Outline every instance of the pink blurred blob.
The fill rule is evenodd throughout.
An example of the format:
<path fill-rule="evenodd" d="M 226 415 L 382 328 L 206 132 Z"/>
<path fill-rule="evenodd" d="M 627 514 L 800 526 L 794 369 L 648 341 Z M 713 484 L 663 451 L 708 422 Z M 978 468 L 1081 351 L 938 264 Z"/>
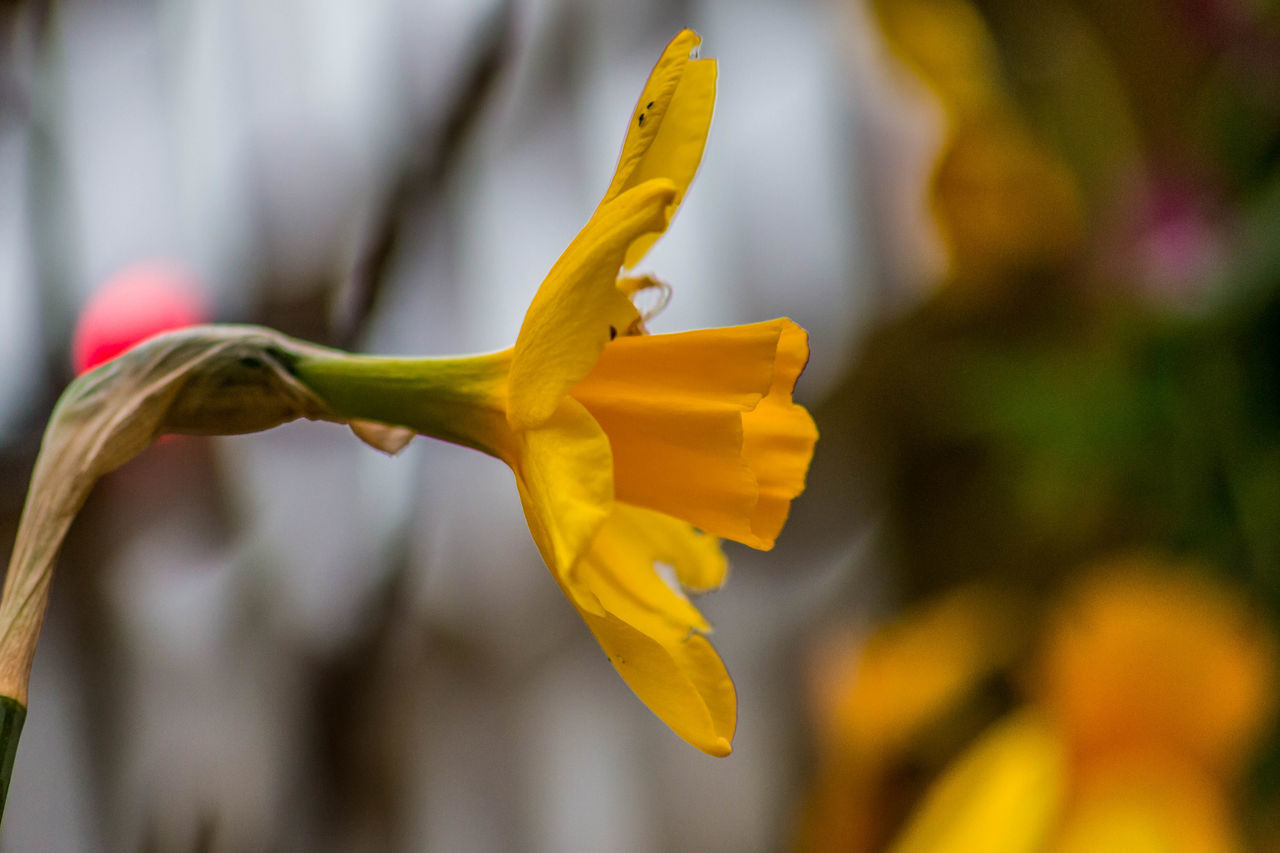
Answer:
<path fill-rule="evenodd" d="M 101 284 L 85 305 L 79 317 L 72 341 L 72 361 L 75 374 L 81 374 L 111 359 L 139 342 L 160 333 L 205 322 L 208 315 L 207 307 L 194 278 L 177 265 L 162 261 L 146 261 L 127 266 Z"/>

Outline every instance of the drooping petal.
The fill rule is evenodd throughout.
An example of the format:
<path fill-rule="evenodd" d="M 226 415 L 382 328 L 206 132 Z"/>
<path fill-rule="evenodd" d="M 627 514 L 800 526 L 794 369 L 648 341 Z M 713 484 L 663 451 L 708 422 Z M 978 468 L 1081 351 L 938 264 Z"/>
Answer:
<path fill-rule="evenodd" d="M 692 525 L 664 514 L 627 504 L 615 503 L 616 512 L 634 538 L 644 542 L 643 546 L 659 562 L 671 567 L 680 585 L 693 592 L 704 592 L 722 587 L 727 575 L 728 564 L 717 537 L 699 530 Z"/>
<path fill-rule="evenodd" d="M 573 582 L 571 571 L 574 564 L 586 551 L 611 512 L 613 501 L 612 463 L 608 439 L 590 414 L 577 401 L 567 398 L 541 427 L 518 434 L 517 458 L 513 465 L 526 518 L 541 555 L 553 574 L 579 606 L 602 612 Z"/>
<path fill-rule="evenodd" d="M 660 642 L 610 614 L 600 616 L 580 609 L 582 617 L 623 679 L 647 707 L 688 743 L 714 756 L 725 756 L 731 752 L 731 741 L 736 725 L 736 691 L 720 658 L 706 638 L 696 632 L 675 642 Z"/>
<path fill-rule="evenodd" d="M 655 512 L 615 502 L 612 513 L 597 535 L 589 551 L 573 566 L 572 575 L 576 583 L 590 591 L 604 609 L 640 631 L 662 642 L 674 642 L 684 639 L 693 631 L 708 632 L 711 627 L 679 588 L 677 578 L 685 576 L 701 580 L 724 578 L 727 563 L 714 537 L 694 530 L 687 524 Z M 659 574 L 658 564 L 669 566 L 674 575 L 670 583 Z"/>
<path fill-rule="evenodd" d="M 726 573 L 726 563 L 714 538 L 657 513 L 612 502 L 611 462 L 608 439 L 578 401 L 568 398 L 542 427 L 522 433 L 516 480 L 531 533 L 558 584 L 586 622 L 624 680 L 651 710 L 689 743 L 715 756 L 728 755 L 736 720 L 736 695 L 728 674 L 711 645 L 698 632 L 710 627 L 685 596 L 665 584 L 654 563 L 670 563 L 678 577 L 702 588 L 718 585 Z"/>
<path fill-rule="evenodd" d="M 702 39 L 692 30 L 684 30 L 669 43 L 646 83 L 632 118 L 613 180 L 601 203 L 605 204 L 627 190 L 653 178 L 667 178 L 675 184 L 677 192 L 668 209 L 668 216 L 673 215 L 698 168 L 709 129 L 715 100 L 716 64 L 713 59 L 691 59 Z M 636 240 L 627 252 L 624 266 L 631 268 L 639 262 L 659 235 L 649 234 Z"/>
<path fill-rule="evenodd" d="M 584 403 L 609 436 L 614 456 L 614 486 L 618 499 L 683 519 L 709 532 L 759 548 L 771 547 L 786 517 L 790 502 L 802 489 L 817 432 L 808 413 L 791 401 L 791 391 L 809 353 L 805 332 L 789 320 L 781 319 L 747 326 L 618 340 L 608 348 L 594 371 L 571 392 Z"/>
<path fill-rule="evenodd" d="M 534 428 L 550 417 L 567 391 L 590 372 L 607 343 L 639 318 L 633 304 L 614 285 L 626 249 L 638 235 L 663 229 L 666 223 L 666 210 L 676 191 L 671 181 L 655 180 L 641 184 L 599 208 L 552 268 L 529 306 L 515 345 L 509 382 L 508 421 L 513 430 Z"/>

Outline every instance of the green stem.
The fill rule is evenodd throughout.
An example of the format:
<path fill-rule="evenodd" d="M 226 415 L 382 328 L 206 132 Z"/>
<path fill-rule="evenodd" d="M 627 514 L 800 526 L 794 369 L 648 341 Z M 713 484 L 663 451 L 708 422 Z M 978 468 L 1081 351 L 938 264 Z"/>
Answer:
<path fill-rule="evenodd" d="M 513 437 L 506 423 L 506 381 L 510 363 L 510 351 L 482 355 L 441 358 L 398 358 L 346 355 L 304 355 L 291 366 L 295 375 L 337 415 L 345 419 L 359 419 L 406 427 L 420 434 L 470 447 L 500 458 Z"/>
<path fill-rule="evenodd" d="M 19 740 L 27 712 L 25 707 L 13 698 L 0 696 L 0 820 L 2 820 L 4 808 L 8 793 Z"/>

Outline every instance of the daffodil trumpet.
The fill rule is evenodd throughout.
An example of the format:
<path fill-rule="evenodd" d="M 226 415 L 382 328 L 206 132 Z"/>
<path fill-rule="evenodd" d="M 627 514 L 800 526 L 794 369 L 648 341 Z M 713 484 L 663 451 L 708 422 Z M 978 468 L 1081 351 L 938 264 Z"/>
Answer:
<path fill-rule="evenodd" d="M 817 435 L 810 416 L 791 396 L 809 354 L 806 333 L 789 319 L 672 334 L 649 334 L 631 296 L 657 284 L 646 276 L 619 275 L 639 262 L 671 220 L 699 164 L 714 104 L 715 62 L 694 57 L 700 37 L 685 30 L 666 47 L 637 104 L 613 181 L 597 209 L 548 274 L 531 303 L 513 348 L 491 354 L 435 358 L 392 358 L 347 354 L 253 326 L 198 326 L 154 337 L 73 382 L 61 397 L 45 432 L 0 602 L 0 799 L 5 793 L 27 700 L 27 685 L 57 549 L 96 479 L 136 455 L 163 433 L 230 434 L 260 431 L 301 417 L 347 424 L 365 442 L 394 454 L 417 433 L 467 446 L 504 461 L 512 468 L 531 533 L 555 580 L 635 694 L 682 738 L 711 755 L 728 755 L 736 723 L 735 686 L 706 636 L 711 627 L 685 595 L 720 587 L 728 571 L 719 536 L 762 549 L 771 548 L 804 481 Z"/>

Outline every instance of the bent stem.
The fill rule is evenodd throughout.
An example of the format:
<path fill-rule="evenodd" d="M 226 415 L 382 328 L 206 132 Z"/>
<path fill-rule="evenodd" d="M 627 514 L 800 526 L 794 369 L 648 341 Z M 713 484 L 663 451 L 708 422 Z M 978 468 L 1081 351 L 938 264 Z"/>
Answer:
<path fill-rule="evenodd" d="M 299 418 L 348 424 L 360 439 L 389 454 L 398 451 L 415 432 L 454 441 L 500 456 L 509 437 L 504 416 L 509 352 L 473 357 L 438 359 L 400 359 L 353 355 L 301 341 L 262 327 L 206 324 L 151 338 L 71 383 L 58 400 L 43 437 L 0 599 L 0 820 L 27 709 L 28 687 L 36 646 L 47 605 L 52 568 L 63 539 L 98 478 L 130 460 L 164 433 L 227 435 L 262 431 Z"/>
<path fill-rule="evenodd" d="M 299 358 L 329 351 L 264 328 L 245 326 L 197 326 L 152 338 L 72 382 L 59 398 L 43 436 L 0 599 L 0 819 L 26 711 L 31 667 L 46 608 L 53 562 L 72 522 L 98 478 L 133 458 L 163 433 L 234 434 L 264 430 L 298 418 L 339 420 L 313 392 L 295 378 L 289 367 Z"/>

